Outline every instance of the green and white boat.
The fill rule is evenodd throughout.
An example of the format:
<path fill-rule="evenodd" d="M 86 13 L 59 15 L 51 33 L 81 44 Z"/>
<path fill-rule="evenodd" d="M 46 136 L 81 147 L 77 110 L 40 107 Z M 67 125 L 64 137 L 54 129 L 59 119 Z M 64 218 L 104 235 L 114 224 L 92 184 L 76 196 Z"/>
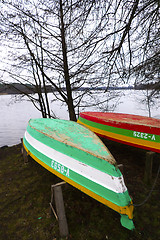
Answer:
<path fill-rule="evenodd" d="M 87 128 L 75 122 L 65 120 L 53 119 L 42 119 L 31 119 L 28 124 L 23 140 L 24 147 L 29 155 L 40 164 L 48 170 L 62 179 L 80 190 L 93 198 L 121 214 L 121 224 L 125 227 L 131 230 L 135 228 L 132 220 L 133 216 L 133 205 L 123 178 L 114 158 L 106 147 L 99 138 L 91 131 Z"/>

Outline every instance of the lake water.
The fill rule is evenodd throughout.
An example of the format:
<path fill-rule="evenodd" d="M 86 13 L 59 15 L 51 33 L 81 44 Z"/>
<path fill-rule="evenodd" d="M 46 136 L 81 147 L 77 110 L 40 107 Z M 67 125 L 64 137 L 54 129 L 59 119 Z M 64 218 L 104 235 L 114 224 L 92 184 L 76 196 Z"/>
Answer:
<path fill-rule="evenodd" d="M 26 129 L 28 121 L 32 118 L 37 118 L 41 117 L 41 113 L 34 107 L 32 103 L 26 100 L 19 102 L 15 102 L 15 98 L 11 95 L 0 95 L 0 147 L 6 145 L 11 146 L 20 143 L 20 138 L 22 138 Z M 141 91 L 128 90 L 125 91 L 125 95 L 121 97 L 120 103 L 115 110 L 115 112 L 122 113 L 135 114 L 139 115 L 148 116 L 148 112 L 145 106 L 139 103 L 139 99 L 140 99 L 142 94 Z M 58 118 L 64 119 L 68 119 L 68 114 L 66 106 L 61 106 L 61 103 L 57 102 L 51 102 L 51 108 L 54 112 Z M 160 111 L 152 108 L 152 117 L 160 118 Z M 86 111 L 97 110 L 95 109 L 86 109 Z M 52 94 L 49 94 L 50 99 Z"/>

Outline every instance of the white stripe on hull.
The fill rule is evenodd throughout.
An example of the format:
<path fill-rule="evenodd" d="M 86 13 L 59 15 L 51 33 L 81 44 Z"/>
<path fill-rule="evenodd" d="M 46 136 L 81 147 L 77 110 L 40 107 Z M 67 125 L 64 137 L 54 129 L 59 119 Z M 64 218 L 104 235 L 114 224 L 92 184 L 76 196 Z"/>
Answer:
<path fill-rule="evenodd" d="M 42 143 L 36 139 L 34 138 L 26 131 L 25 133 L 25 137 L 28 143 L 37 150 L 49 158 L 56 161 L 61 164 L 65 166 L 71 170 L 94 182 L 114 192 L 118 193 L 122 193 L 126 191 L 127 189 L 124 182 L 123 176 L 119 177 L 115 177 L 96 169 L 77 160 L 64 154 L 59 152 L 52 148 Z"/>

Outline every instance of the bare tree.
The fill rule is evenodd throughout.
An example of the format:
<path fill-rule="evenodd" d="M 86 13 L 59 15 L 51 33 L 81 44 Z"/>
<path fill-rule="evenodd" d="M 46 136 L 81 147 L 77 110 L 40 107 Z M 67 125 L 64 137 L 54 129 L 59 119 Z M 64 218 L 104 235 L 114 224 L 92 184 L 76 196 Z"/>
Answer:
<path fill-rule="evenodd" d="M 135 74 L 138 83 L 147 84 L 154 83 L 154 90 L 157 90 L 157 94 L 159 94 L 160 78 L 160 20 L 159 16 L 160 12 L 160 5 L 159 1 L 154 0 L 150 0 L 148 1 L 144 1 L 140 6 L 137 13 L 137 16 L 139 16 L 139 26 L 137 26 L 139 45 L 139 49 L 137 46 L 137 54 L 139 50 L 139 61 L 137 61 L 134 65 L 132 69 L 133 74 Z"/>
<path fill-rule="evenodd" d="M 85 106 L 93 106 L 96 104 L 102 105 L 104 101 L 113 100 L 109 95 L 99 101 L 95 101 L 91 89 L 94 87 L 105 86 L 107 92 L 110 86 L 116 86 L 128 82 L 130 76 L 133 82 L 133 78 L 136 74 L 136 81 L 140 82 L 145 75 L 151 73 L 148 82 L 152 75 L 154 69 L 154 79 L 159 82 L 159 17 L 159 1 L 153 0 L 135 0 L 131 1 L 127 0 L 112 0 L 108 1 L 100 0 L 54 0 L 27 1 L 22 5 L 20 0 L 13 4 L 3 0 L 1 11 L 1 33 L 12 42 L 16 36 L 16 39 L 10 55 L 12 60 L 10 74 L 18 75 L 29 82 L 34 82 L 35 86 L 39 85 L 39 99 L 41 99 L 41 86 L 45 87 L 49 83 L 58 92 L 53 92 L 56 98 L 67 104 L 70 119 L 75 121 L 77 112 Z M 41 106 L 45 107 L 47 116 L 50 116 L 49 104 L 46 91 Z M 89 87 L 84 91 L 74 91 L 82 88 Z M 152 68 L 149 72 L 149 66 L 152 61 Z M 45 101 L 46 106 L 42 106 Z"/>
<path fill-rule="evenodd" d="M 80 103 L 86 94 L 91 95 L 88 90 L 78 93 L 74 92 L 84 86 L 90 87 L 99 86 L 106 84 L 104 80 L 105 70 L 105 62 L 102 53 L 105 42 L 103 42 L 103 34 L 106 35 L 106 31 L 108 20 L 106 21 L 108 12 L 111 6 L 103 2 L 103 9 L 97 1 L 64 1 L 60 0 L 52 1 L 41 1 L 36 2 L 33 6 L 31 2 L 27 5 L 19 6 L 18 3 L 7 5 L 11 10 L 2 14 L 2 18 L 7 36 L 11 36 L 12 40 L 15 35 L 18 39 L 16 48 L 19 48 L 20 44 L 23 46 L 14 56 L 14 65 L 12 62 L 11 66 L 14 71 L 21 71 L 21 77 L 23 70 L 27 71 L 27 82 L 32 74 L 36 87 L 38 83 L 40 93 L 42 83 L 44 88 L 46 84 L 50 83 L 57 92 L 56 97 L 67 104 L 69 112 L 70 119 L 76 121 L 76 109 L 80 108 Z M 49 106 L 47 103 L 46 107 L 49 117 Z M 95 102 L 89 105 L 95 105 Z M 47 98 L 44 100 L 47 102 Z"/>
<path fill-rule="evenodd" d="M 144 94 L 144 100 L 142 100 L 143 103 L 147 103 L 149 114 L 151 117 L 151 108 L 157 104 L 157 99 L 159 98 L 160 88 L 160 19 L 159 17 L 160 13 L 160 5 L 159 1 L 155 0 L 150 0 L 140 1 L 142 0 L 126 1 L 120 0 L 115 2 L 116 11 L 114 11 L 113 20 L 113 30 L 109 37 L 112 38 L 112 48 L 108 48 L 104 53 L 106 60 L 108 68 L 108 74 L 110 78 L 121 78 L 125 82 L 129 81 L 136 86 L 139 85 L 151 85 L 148 90 L 146 86 L 146 94 Z"/>

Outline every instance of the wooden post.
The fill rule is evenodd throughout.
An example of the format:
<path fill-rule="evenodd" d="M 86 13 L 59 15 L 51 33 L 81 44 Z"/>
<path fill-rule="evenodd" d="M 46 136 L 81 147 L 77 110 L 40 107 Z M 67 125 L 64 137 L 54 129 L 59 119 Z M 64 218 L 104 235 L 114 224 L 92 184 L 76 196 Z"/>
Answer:
<path fill-rule="evenodd" d="M 152 151 L 146 153 L 145 170 L 144 177 L 144 181 L 146 184 L 150 184 L 151 183 L 152 175 L 152 170 L 153 160 L 154 152 L 150 152 Z"/>
<path fill-rule="evenodd" d="M 64 182 L 62 182 L 51 186 L 51 201 L 50 205 L 51 209 L 53 212 L 57 220 L 58 220 L 59 226 L 60 237 L 67 237 L 69 234 L 67 221 L 65 211 L 63 197 L 62 191 L 62 187 L 61 186 L 66 183 Z M 53 192 L 54 194 L 54 199 L 55 201 L 56 213 L 53 207 Z"/>
<path fill-rule="evenodd" d="M 23 145 L 23 140 L 21 137 L 21 145 L 22 143 L 21 151 L 23 156 L 24 162 L 24 163 L 28 163 L 29 161 L 28 155 Z"/>

